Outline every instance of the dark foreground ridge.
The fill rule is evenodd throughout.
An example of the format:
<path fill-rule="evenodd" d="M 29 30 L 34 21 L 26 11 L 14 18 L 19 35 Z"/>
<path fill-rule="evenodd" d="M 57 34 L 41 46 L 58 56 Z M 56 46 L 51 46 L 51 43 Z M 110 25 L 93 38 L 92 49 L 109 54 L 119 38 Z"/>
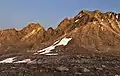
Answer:
<path fill-rule="evenodd" d="M 93 11 L 83 10 L 82 9 L 75 17 L 71 18 L 66 18 L 54 29 L 51 27 L 46 30 L 40 24 L 32 23 L 20 30 L 19 31 L 15 29 L 10 29 L 0 30 L 0 76 L 119 76 L 120 74 L 119 72 L 120 68 L 120 42 L 120 15 L 119 13 L 107 12 L 103 13 L 98 10 Z"/>

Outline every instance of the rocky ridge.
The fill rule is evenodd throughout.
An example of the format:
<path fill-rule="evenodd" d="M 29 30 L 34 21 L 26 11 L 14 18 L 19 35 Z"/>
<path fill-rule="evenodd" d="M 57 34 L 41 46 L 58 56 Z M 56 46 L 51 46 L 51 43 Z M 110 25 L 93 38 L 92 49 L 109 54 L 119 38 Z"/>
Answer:
<path fill-rule="evenodd" d="M 43 49 L 49 46 L 58 40 L 60 40 L 65 37 L 72 38 L 72 40 L 65 46 L 59 46 L 54 49 L 55 50 L 60 50 L 64 52 L 65 53 L 70 53 L 68 54 L 75 53 L 115 53 L 119 54 L 120 53 L 119 48 L 120 50 L 119 44 L 120 46 L 120 15 L 119 13 L 107 12 L 103 13 L 98 10 L 93 11 L 83 10 L 76 15 L 76 16 L 72 18 L 66 18 L 62 21 L 60 23 L 57 28 L 54 29 L 51 27 L 46 30 L 39 24 L 33 23 L 29 24 L 28 26 L 24 28 L 19 31 L 15 29 L 10 29 L 0 30 L 0 54 L 14 52 L 35 52 L 41 49 Z"/>

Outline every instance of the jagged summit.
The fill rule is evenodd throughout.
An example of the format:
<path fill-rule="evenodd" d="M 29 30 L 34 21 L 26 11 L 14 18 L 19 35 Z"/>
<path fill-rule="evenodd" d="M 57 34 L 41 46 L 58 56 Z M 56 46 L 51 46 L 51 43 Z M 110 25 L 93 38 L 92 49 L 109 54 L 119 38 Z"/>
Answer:
<path fill-rule="evenodd" d="M 24 33 L 27 32 L 25 33 L 30 32 L 34 30 L 41 29 L 45 30 L 44 29 L 39 23 L 35 24 L 37 23 L 32 23 L 28 24 L 28 26 L 23 28 L 22 30 L 19 30 Z"/>
<path fill-rule="evenodd" d="M 120 15 L 119 13 L 107 12 L 104 13 L 99 11 L 100 10 L 91 11 L 85 10 L 83 10 L 79 12 L 75 17 L 71 18 L 68 19 L 67 17 L 62 21 L 60 23 L 57 28 L 54 29 L 51 27 L 46 30 L 39 24 L 37 23 L 32 23 L 25 27 L 19 31 L 12 29 L 1 30 L 0 33 L 1 37 L 0 38 L 0 53 L 11 51 L 11 50 L 15 52 L 21 52 L 21 50 L 24 50 L 24 52 L 34 52 L 38 50 L 43 49 L 51 45 L 57 41 L 59 41 L 62 39 L 67 38 L 71 38 L 70 42 L 65 46 L 58 46 L 53 49 L 54 51 L 61 50 L 60 52 L 69 53 L 94 53 L 107 53 L 116 52 L 120 53 L 119 49 L 120 43 Z"/>

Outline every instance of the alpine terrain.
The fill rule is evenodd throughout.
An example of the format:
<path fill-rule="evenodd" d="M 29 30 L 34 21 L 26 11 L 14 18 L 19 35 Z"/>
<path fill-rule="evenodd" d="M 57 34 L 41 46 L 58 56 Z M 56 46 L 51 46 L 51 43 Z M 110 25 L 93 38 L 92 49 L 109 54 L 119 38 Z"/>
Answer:
<path fill-rule="evenodd" d="M 27 26 L 20 30 L 16 30 L 15 28 L 9 29 L 0 30 L 0 76 L 120 76 L 120 23 L 120 15 L 119 13 L 109 12 L 105 12 L 103 13 L 98 10 L 93 11 L 83 10 L 82 10 L 75 16 L 71 18 L 67 18 L 67 17 L 62 21 L 60 23 L 56 28 L 49 27 L 47 30 L 42 26 L 38 23 L 32 23 L 27 25 Z"/>

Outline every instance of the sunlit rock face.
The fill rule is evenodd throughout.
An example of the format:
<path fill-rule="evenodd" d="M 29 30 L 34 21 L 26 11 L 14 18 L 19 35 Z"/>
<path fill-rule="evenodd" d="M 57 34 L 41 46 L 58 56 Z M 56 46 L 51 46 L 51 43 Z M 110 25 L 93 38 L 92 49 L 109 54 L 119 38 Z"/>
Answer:
<path fill-rule="evenodd" d="M 31 52 L 35 53 L 40 50 L 44 49 L 51 46 L 52 45 L 57 41 L 59 41 L 65 38 L 72 38 L 66 46 L 61 45 L 59 46 L 53 46 L 55 47 L 51 50 L 49 51 L 55 52 L 57 51 L 63 54 L 64 53 L 105 53 L 119 52 L 120 47 L 120 14 L 118 13 L 111 12 L 107 12 L 103 13 L 98 10 L 93 11 L 83 10 L 82 10 L 75 16 L 71 18 L 67 18 L 67 17 L 62 21 L 60 23 L 57 27 L 58 28 L 52 29 L 54 28 L 50 27 L 46 30 L 40 24 L 36 23 L 32 23 L 27 25 L 27 26 L 20 30 L 19 31 L 15 29 L 10 29 L 0 30 L 0 54 L 4 53 L 19 52 Z M 63 44 L 65 42 L 64 40 Z"/>

